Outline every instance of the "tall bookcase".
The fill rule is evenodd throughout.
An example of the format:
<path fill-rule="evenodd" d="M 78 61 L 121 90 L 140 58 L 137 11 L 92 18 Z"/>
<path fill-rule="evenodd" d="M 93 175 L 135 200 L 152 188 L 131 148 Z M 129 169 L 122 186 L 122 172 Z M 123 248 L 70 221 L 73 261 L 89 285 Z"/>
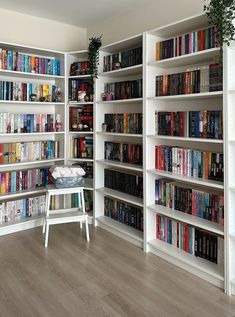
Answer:
<path fill-rule="evenodd" d="M 143 206 L 143 199 L 115 190 L 105 187 L 104 174 L 106 169 L 111 169 L 125 173 L 129 173 L 143 175 L 143 167 L 136 165 L 122 162 L 118 159 L 114 160 L 105 159 L 105 142 L 115 142 L 121 144 L 125 143 L 142 145 L 143 141 L 143 134 L 129 133 L 123 133 L 115 131 L 107 131 L 101 127 L 105 121 L 105 114 L 143 113 L 143 97 L 126 99 L 122 99 L 121 96 L 114 98 L 116 100 L 102 100 L 101 97 L 107 83 L 114 83 L 139 79 L 142 79 L 142 75 L 143 67 L 142 63 L 137 60 L 125 67 L 115 69 L 114 60 L 111 56 L 116 55 L 119 62 L 121 61 L 121 54 L 129 50 L 143 47 L 143 36 L 139 35 L 105 46 L 100 49 L 100 62 L 98 79 L 96 83 L 96 126 L 95 130 L 96 138 L 96 145 L 95 156 L 96 160 L 95 175 L 95 224 L 100 226 L 143 248 L 143 232 L 120 222 L 109 217 L 104 213 L 105 205 L 104 201 L 106 196 L 115 202 L 125 203 L 142 210 Z M 110 64 L 107 69 L 104 69 L 104 57 Z M 106 56 L 110 56 L 110 61 Z"/>
<path fill-rule="evenodd" d="M 46 158 L 34 160 L 24 160 L 20 162 L 15 162 L 10 156 L 14 154 L 8 152 L 9 162 L 0 164 L 0 172 L 2 176 L 7 173 L 8 183 L 4 185 L 9 187 L 13 184 L 13 179 L 8 177 L 10 172 L 19 172 L 42 168 L 47 168 L 55 164 L 64 164 L 65 129 L 66 129 L 64 118 L 65 114 L 65 77 L 64 73 L 65 65 L 65 53 L 48 50 L 2 42 L 0 43 L 1 51 L 1 63 L 4 59 L 3 54 L 7 54 L 5 60 L 8 65 L 7 69 L 0 69 L 0 73 L 1 81 L 27 83 L 33 84 L 56 85 L 60 86 L 60 99 L 56 100 L 52 100 L 50 95 L 49 100 L 31 101 L 28 90 L 27 102 L 22 100 L 13 101 L 11 97 L 1 98 L 0 105 L 1 113 L 20 114 L 32 114 L 36 115 L 45 114 L 51 114 L 55 122 L 55 115 L 59 114 L 63 125 L 56 131 L 55 129 L 49 132 L 36 132 L 35 128 L 28 131 L 21 130 L 20 134 L 18 130 L 13 133 L 1 133 L 1 144 L 8 143 L 9 150 L 11 143 L 23 142 L 50 141 L 59 141 L 59 156 L 50 159 Z M 30 228 L 42 224 L 41 216 L 26 217 L 18 214 L 18 220 L 14 221 L 5 222 L 0 225 L 0 235 L 6 234 Z M 31 188 L 28 183 L 29 190 L 21 190 L 20 184 L 16 191 L 7 192 L 0 194 L 0 204 L 25 198 L 36 197 L 45 193 L 45 187 Z M 10 65 L 15 62 L 16 54 L 12 52 L 28 55 L 25 59 L 22 58 L 19 63 L 26 63 L 19 67 L 29 67 L 29 58 L 34 58 L 34 67 L 39 68 L 31 72 L 29 69 L 26 73 L 19 68 L 10 70 Z M 47 60 L 54 60 L 56 59 L 60 61 L 60 75 L 50 75 L 57 72 L 52 71 L 44 72 L 40 67 L 45 67 L 45 63 L 49 67 L 55 67 Z M 16 207 L 12 210 L 9 209 L 10 217 L 14 218 L 16 211 Z M 6 96 L 10 86 L 5 85 L 4 92 Z M 12 86 L 11 94 L 16 93 L 16 88 Z M 43 65 L 39 63 L 41 58 L 46 60 Z M 1 179 L 1 186 L 5 183 L 7 179 Z M 15 127 L 20 124 L 14 121 Z M 1 153 L 2 156 L 7 153 Z"/>
<path fill-rule="evenodd" d="M 178 182 L 185 188 L 190 185 L 193 189 L 199 186 L 201 191 L 213 190 L 214 192 L 223 194 L 224 190 L 224 183 L 219 181 L 200 178 L 193 176 L 184 176 L 179 173 L 174 173 L 156 169 L 155 164 L 155 147 L 160 145 L 205 151 L 223 152 L 226 162 L 226 132 L 224 139 L 193 138 L 189 136 L 189 132 L 186 127 L 185 137 L 165 136 L 156 134 L 155 129 L 155 113 L 160 111 L 180 111 L 184 112 L 193 111 L 222 111 L 224 115 L 224 119 L 223 126 L 226 127 L 225 120 L 226 119 L 225 104 L 223 101 L 223 91 L 202 92 L 187 94 L 156 96 L 156 76 L 183 72 L 214 63 L 219 55 L 219 48 L 212 48 L 202 50 L 192 53 L 156 61 L 155 57 L 156 51 L 156 43 L 184 34 L 202 29 L 207 27 L 207 20 L 205 15 L 200 15 L 150 31 L 146 33 L 146 65 L 145 84 L 146 90 L 144 112 L 144 117 L 146 129 L 145 173 L 145 193 L 146 197 L 145 202 L 145 227 L 146 235 L 145 246 L 146 250 L 155 254 L 207 280 L 220 287 L 226 287 L 227 271 L 224 266 L 225 258 L 221 256 L 221 263 L 217 264 L 210 262 L 203 258 L 190 254 L 171 244 L 156 238 L 156 214 L 184 225 L 200 229 L 219 237 L 224 245 L 224 250 L 226 250 L 227 240 L 225 233 L 227 229 L 226 220 L 228 216 L 228 211 L 226 199 L 225 200 L 225 225 L 223 225 L 195 216 L 155 204 L 155 180 L 164 178 Z M 227 174 L 225 169 L 225 184 Z M 188 122 L 187 127 L 192 123 Z"/>
<path fill-rule="evenodd" d="M 66 147 L 66 164 L 70 165 L 77 164 L 83 166 L 86 171 L 86 167 L 84 165 L 88 164 L 88 165 L 93 167 L 93 176 L 94 174 L 94 153 L 95 143 L 94 132 L 95 118 L 94 95 L 94 91 L 93 92 L 93 98 L 86 102 L 83 97 L 79 101 L 78 90 L 79 84 L 84 82 L 88 84 L 93 90 L 95 89 L 95 82 L 89 72 L 89 70 L 80 71 L 78 70 L 73 74 L 71 76 L 71 66 L 74 62 L 79 64 L 88 62 L 88 50 L 83 50 L 79 51 L 70 52 L 66 54 L 67 67 L 66 71 L 67 91 L 67 101 L 66 118 L 67 124 Z M 77 117 L 75 121 L 75 128 L 73 128 L 71 113 L 71 109 L 74 109 L 75 113 L 81 111 L 81 112 L 88 107 L 89 109 L 84 111 L 89 111 L 90 108 L 93 113 L 93 122 L 89 128 L 84 128 L 84 126 L 76 127 L 79 122 L 83 122 Z M 82 137 L 82 140 L 92 140 L 93 144 L 93 153 L 92 158 L 85 153 L 82 157 L 78 153 L 77 157 L 74 157 L 74 140 Z M 93 186 L 94 181 L 89 172 L 89 177 L 85 177 L 85 189 L 87 193 L 85 191 L 85 200 L 94 206 L 94 198 Z M 93 220 L 93 210 L 88 209 L 89 213 L 89 218 L 91 224 Z M 71 96 L 72 82 L 75 82 L 73 96 Z M 85 67 L 89 67 L 86 64 Z"/>

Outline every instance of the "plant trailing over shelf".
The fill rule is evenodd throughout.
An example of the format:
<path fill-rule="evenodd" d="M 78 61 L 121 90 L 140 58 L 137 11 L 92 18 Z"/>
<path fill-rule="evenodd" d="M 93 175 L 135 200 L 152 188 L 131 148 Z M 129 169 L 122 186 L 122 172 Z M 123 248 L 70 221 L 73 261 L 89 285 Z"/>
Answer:
<path fill-rule="evenodd" d="M 216 32 L 216 39 L 222 54 L 223 44 L 230 45 L 231 41 L 235 40 L 235 28 L 233 24 L 233 21 L 235 17 L 235 0 L 210 0 L 209 4 L 204 4 L 204 10 L 207 16 L 209 24 L 215 26 Z M 205 0 L 206 2 L 209 0 Z"/>
<path fill-rule="evenodd" d="M 89 38 L 88 52 L 88 56 L 90 64 L 91 73 L 93 77 L 98 78 L 98 74 L 99 56 L 99 48 L 101 47 L 102 43 L 102 35 L 98 36 L 100 37 L 93 37 Z"/>

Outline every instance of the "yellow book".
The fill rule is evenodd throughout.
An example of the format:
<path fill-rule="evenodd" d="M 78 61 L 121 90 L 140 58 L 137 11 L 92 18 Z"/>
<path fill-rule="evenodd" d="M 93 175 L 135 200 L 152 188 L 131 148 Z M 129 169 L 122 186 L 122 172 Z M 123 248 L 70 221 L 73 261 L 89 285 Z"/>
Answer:
<path fill-rule="evenodd" d="M 45 97 L 46 98 L 49 94 L 49 85 L 45 84 L 43 84 L 43 97 Z"/>

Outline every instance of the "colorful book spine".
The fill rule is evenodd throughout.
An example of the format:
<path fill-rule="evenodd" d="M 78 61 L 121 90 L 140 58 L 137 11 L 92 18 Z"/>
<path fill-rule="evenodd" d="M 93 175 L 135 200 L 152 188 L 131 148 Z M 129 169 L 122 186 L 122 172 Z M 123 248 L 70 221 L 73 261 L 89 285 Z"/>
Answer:
<path fill-rule="evenodd" d="M 27 73 L 32 73 L 48 75 L 60 76 L 61 64 L 59 59 L 52 58 L 50 59 L 33 55 L 30 55 L 17 52 L 18 51 L 7 50 L 0 48 L 0 69 L 11 71 L 15 71 Z"/>
<path fill-rule="evenodd" d="M 190 54 L 209 49 L 213 48 L 217 46 L 215 27 L 214 26 L 192 32 L 187 33 L 167 40 L 156 43 L 156 61 L 165 59 L 172 58 L 188 54 Z"/>
<path fill-rule="evenodd" d="M 138 79 L 136 80 L 132 80 L 119 82 L 109 83 L 105 83 L 104 86 L 104 92 L 106 95 L 109 94 L 111 99 L 114 100 L 130 99 L 137 98 L 142 98 L 142 79 Z"/>
<path fill-rule="evenodd" d="M 155 147 L 155 168 L 159 170 L 165 171 L 184 176 L 206 179 L 214 180 L 218 181 L 223 182 L 224 174 L 224 162 L 223 153 L 204 151 L 189 149 L 185 148 L 162 145 Z"/>
<path fill-rule="evenodd" d="M 69 119 L 70 131 L 89 131 L 87 132 L 93 131 L 93 105 L 82 105 L 84 106 L 74 107 L 70 107 L 69 110 Z"/>
<path fill-rule="evenodd" d="M 119 114 L 105 114 L 104 117 L 104 122 L 106 125 L 106 132 L 122 133 L 137 134 L 142 134 L 142 113 L 123 113 Z"/>

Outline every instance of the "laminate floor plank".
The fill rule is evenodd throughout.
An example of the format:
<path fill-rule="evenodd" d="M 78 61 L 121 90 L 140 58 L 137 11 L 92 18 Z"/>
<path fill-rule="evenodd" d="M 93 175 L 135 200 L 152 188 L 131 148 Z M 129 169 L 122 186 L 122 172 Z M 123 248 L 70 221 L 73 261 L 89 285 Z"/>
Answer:
<path fill-rule="evenodd" d="M 119 317 L 235 317 L 235 298 L 226 296 L 222 290 L 191 274 L 151 254 L 146 254 L 142 250 L 102 229 L 90 227 L 91 242 L 87 243 L 85 236 L 85 228 L 81 231 L 78 224 L 65 224 L 50 227 L 49 247 L 44 249 L 41 228 L 37 228 L 0 237 L 0 317 Z"/>

